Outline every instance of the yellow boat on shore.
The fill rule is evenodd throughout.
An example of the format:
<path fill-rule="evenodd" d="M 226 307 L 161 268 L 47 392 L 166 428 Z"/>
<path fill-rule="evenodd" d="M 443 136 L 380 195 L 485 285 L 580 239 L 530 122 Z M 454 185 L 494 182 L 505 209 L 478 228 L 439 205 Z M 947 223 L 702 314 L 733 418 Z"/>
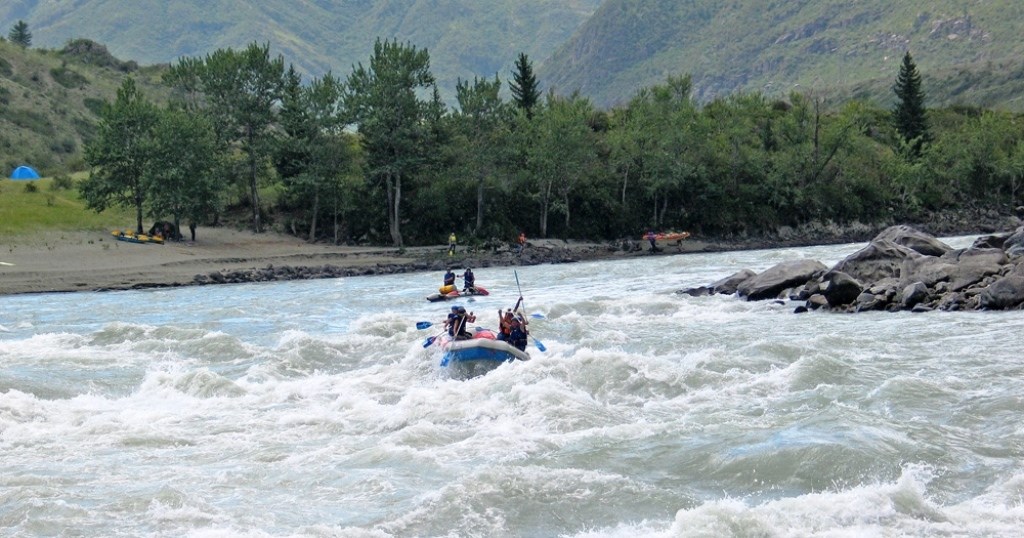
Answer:
<path fill-rule="evenodd" d="M 164 244 L 164 237 L 157 235 L 138 234 L 133 231 L 127 230 L 113 230 L 112 233 L 115 239 L 122 241 L 143 244 L 149 243 Z"/>

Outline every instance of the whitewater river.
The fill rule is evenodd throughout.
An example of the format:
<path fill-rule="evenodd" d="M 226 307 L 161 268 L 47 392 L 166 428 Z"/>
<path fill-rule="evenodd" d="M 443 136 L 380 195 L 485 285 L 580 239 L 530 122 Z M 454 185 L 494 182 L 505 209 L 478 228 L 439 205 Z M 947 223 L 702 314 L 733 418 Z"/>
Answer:
<path fill-rule="evenodd" d="M 863 244 L 794 249 L 684 255 L 518 268 L 527 311 L 541 316 L 531 327 L 548 351 L 530 347 L 532 357 L 469 380 L 451 379 L 438 365 L 439 355 L 421 345 L 436 329 L 415 330 L 416 321 L 441 321 L 450 306 L 424 300 L 442 281 L 438 273 L 146 291 L 0 296 L 0 536 L 320 537 L 493 536 L 555 537 L 718 536 L 796 537 L 931 536 L 1019 537 L 1024 531 L 1024 313 L 934 313 L 792 314 L 794 304 L 750 303 L 728 296 L 694 298 L 673 293 L 680 288 L 704 285 L 746 267 L 758 271 L 785 260 L 810 257 L 831 265 Z M 493 295 L 463 303 L 487 326 L 518 297 L 513 268 L 477 269 L 476 274 Z M 965 247 L 972 238 L 952 238 L 947 243 Z"/>

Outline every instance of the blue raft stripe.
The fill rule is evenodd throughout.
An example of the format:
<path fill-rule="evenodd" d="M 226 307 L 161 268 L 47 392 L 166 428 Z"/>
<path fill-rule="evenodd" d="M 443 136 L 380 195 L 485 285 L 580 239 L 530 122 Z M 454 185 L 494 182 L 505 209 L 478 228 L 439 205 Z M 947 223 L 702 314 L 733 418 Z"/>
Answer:
<path fill-rule="evenodd" d="M 529 355 L 501 341 L 485 339 L 477 339 L 453 342 L 442 357 L 441 366 L 447 366 L 451 363 L 456 362 L 479 361 L 492 361 L 503 362 L 512 361 L 518 358 L 522 360 L 529 360 Z"/>

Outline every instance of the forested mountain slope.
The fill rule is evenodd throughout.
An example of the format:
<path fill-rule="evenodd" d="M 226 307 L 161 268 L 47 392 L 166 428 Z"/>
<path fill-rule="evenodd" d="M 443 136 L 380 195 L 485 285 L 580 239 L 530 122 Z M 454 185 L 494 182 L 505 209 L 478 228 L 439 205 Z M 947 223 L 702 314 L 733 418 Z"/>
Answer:
<path fill-rule="evenodd" d="M 741 90 L 784 96 L 792 90 L 834 92 L 886 99 L 904 51 L 910 50 L 923 74 L 934 81 L 928 88 L 934 105 L 955 102 L 1022 107 L 1010 99 L 1024 87 L 1018 75 L 1024 55 L 1024 3 L 1016 0 L 899 2 L 884 0 L 687 0 L 606 0 L 584 26 L 539 69 L 541 79 L 564 94 L 577 89 L 603 106 L 626 101 L 636 89 L 658 83 L 670 74 L 692 74 L 697 98 L 704 100 Z"/>
<path fill-rule="evenodd" d="M 22 0 L 10 0 L 0 3 L 0 23 L 5 32 L 20 18 L 29 23 L 35 47 L 61 47 L 69 38 L 84 37 L 103 43 L 117 56 L 149 64 L 170 62 L 182 56 L 203 56 L 220 48 L 243 48 L 251 42 L 270 43 L 273 53 L 281 55 L 305 74 L 318 76 L 330 70 L 344 78 L 356 62 L 367 62 L 377 37 L 408 42 L 431 53 L 432 68 L 444 96 L 454 95 L 455 80 L 500 75 L 505 80 L 518 53 L 524 52 L 540 61 L 567 39 L 598 6 L 600 0 L 350 0 L 343 1 L 285 0 L 179 0 L 81 0 L 74 2 L 33 2 Z"/>

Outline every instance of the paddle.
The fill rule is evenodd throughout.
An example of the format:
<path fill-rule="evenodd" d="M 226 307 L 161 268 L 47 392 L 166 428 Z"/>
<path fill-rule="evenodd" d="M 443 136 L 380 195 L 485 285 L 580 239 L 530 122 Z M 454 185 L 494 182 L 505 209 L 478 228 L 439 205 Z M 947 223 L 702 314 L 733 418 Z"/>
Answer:
<path fill-rule="evenodd" d="M 422 348 L 427 348 L 431 346 L 436 339 L 437 338 L 443 335 L 445 331 L 443 331 L 435 335 L 427 338 L 424 342 Z"/>
<path fill-rule="evenodd" d="M 432 322 L 426 321 L 420 321 L 416 323 L 416 328 L 419 330 L 425 329 L 430 327 L 434 325 Z"/>
<path fill-rule="evenodd" d="M 521 304 L 525 311 L 525 302 L 524 302 L 520 284 L 518 277 L 517 271 L 514 270 L 514 273 L 519 293 L 519 302 L 517 302 L 517 307 Z M 542 352 L 546 352 L 546 346 L 536 338 L 534 336 L 533 341 L 536 347 Z M 540 316 L 539 320 L 544 317 L 542 315 L 536 314 L 535 316 L 531 314 L 531 317 Z"/>

